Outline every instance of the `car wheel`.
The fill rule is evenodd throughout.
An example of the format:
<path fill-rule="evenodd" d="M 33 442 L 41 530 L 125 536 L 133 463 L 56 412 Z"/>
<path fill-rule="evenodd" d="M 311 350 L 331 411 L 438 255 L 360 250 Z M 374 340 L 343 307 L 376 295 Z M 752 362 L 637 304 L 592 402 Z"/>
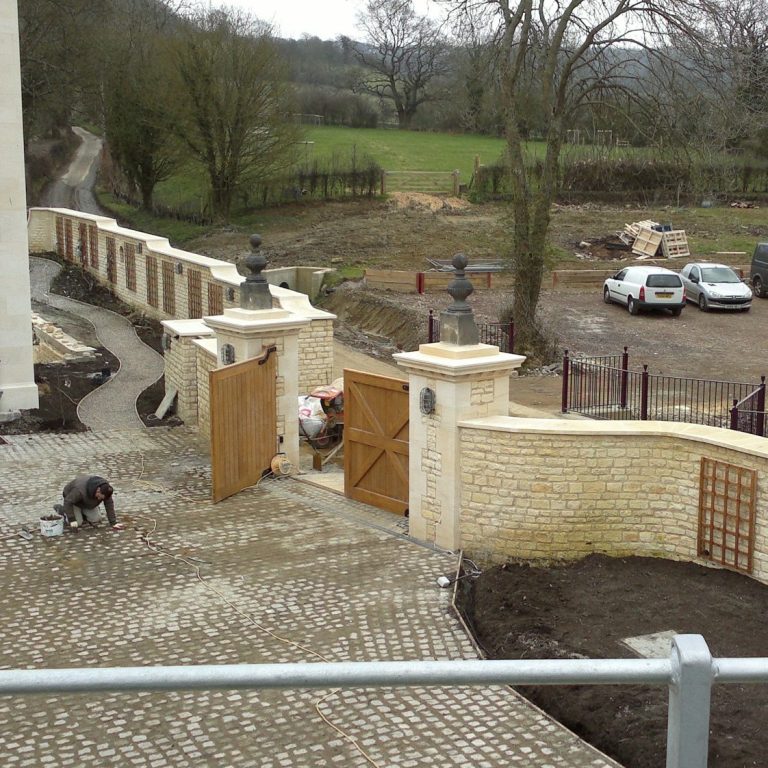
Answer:
<path fill-rule="evenodd" d="M 753 284 L 752 282 L 753 290 L 755 295 L 762 298 L 765 297 L 765 293 L 761 277 L 757 276 L 753 278 Z"/>
<path fill-rule="evenodd" d="M 671 309 L 671 312 L 674 317 L 679 317 L 681 314 L 682 310 L 683 309 L 679 307 Z"/>
<path fill-rule="evenodd" d="M 603 299 L 604 303 L 609 304 L 611 303 L 609 288 L 605 287 L 603 293 Z"/>
<path fill-rule="evenodd" d="M 706 312 L 708 309 L 708 302 L 706 297 L 702 291 L 699 296 L 698 305 L 700 310 Z"/>
<path fill-rule="evenodd" d="M 635 299 L 629 295 L 627 305 L 628 310 L 631 315 L 637 315 L 639 311 L 638 305 Z"/>

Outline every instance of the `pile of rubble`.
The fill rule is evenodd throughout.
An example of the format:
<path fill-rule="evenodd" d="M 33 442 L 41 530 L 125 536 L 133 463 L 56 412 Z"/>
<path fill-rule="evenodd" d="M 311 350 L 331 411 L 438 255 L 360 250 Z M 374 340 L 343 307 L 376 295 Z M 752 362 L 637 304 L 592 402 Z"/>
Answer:
<path fill-rule="evenodd" d="M 616 234 L 620 240 L 627 245 L 639 260 L 663 257 L 669 259 L 689 257 L 690 253 L 685 230 L 673 230 L 671 225 L 662 225 L 654 221 L 646 220 L 625 225 L 624 230 Z"/>

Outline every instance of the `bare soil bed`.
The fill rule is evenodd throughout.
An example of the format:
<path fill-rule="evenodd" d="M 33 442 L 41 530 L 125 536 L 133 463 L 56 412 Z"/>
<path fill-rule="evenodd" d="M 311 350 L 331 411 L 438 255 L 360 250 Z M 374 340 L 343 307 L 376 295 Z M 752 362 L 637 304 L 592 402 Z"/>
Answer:
<path fill-rule="evenodd" d="M 480 644 L 491 659 L 600 658 L 637 658 L 621 641 L 625 638 L 668 630 L 703 635 L 714 657 L 768 657 L 768 632 L 764 619 L 768 606 L 768 588 L 744 575 L 694 564 L 650 558 L 612 558 L 594 554 L 578 562 L 556 567 L 537 567 L 512 563 L 487 570 L 475 580 L 468 580 L 460 597 L 461 607 Z M 520 692 L 565 725 L 628 768 L 657 768 L 664 765 L 668 693 L 664 686 L 623 685 L 619 686 L 545 686 L 520 688 Z M 768 708 L 768 688 L 763 685 L 720 685 L 713 686 L 709 762 L 710 768 L 742 768 L 765 765 L 768 740 L 764 725 Z"/>

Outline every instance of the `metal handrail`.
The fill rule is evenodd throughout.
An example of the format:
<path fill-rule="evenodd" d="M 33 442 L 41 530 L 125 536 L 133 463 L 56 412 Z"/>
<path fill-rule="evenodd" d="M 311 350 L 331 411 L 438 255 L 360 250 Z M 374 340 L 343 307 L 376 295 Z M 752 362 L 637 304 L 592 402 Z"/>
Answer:
<path fill-rule="evenodd" d="M 308 663 L 51 669 L 0 671 L 0 695 L 134 691 L 222 689 L 283 689 L 476 685 L 546 685 L 665 684 L 669 686 L 667 768 L 706 768 L 707 762 L 711 687 L 713 683 L 768 683 L 768 658 L 713 658 L 702 635 L 677 635 L 672 638 L 670 658 L 653 659 L 468 660 L 440 661 Z"/>

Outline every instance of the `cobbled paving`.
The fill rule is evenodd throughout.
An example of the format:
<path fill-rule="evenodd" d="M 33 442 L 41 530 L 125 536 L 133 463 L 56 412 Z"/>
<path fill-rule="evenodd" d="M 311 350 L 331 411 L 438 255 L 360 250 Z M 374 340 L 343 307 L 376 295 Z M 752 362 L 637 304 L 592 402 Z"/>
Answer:
<path fill-rule="evenodd" d="M 467 659 L 476 656 L 450 606 L 450 591 L 436 587 L 436 576 L 456 570 L 455 556 L 409 542 L 401 520 L 292 479 L 268 480 L 214 506 L 210 501 L 209 461 L 191 431 L 161 429 L 12 437 L 0 449 L 0 534 L 13 534 L 24 523 L 36 532 L 31 542 L 15 537 L 0 540 L 4 588 L 0 594 L 2 669 L 368 660 Z M 339 691 L 210 691 L 68 695 L 0 698 L 0 763 L 4 766 L 137 766 L 256 766 L 263 768 L 318 766 L 471 766 L 483 768 L 512 765 L 546 767 L 612 766 L 608 760 L 504 687 L 343 690 Z M 102 474 L 113 482 L 118 515 L 129 527 L 119 534 L 104 526 L 52 538 L 41 537 L 37 520 L 57 501 L 62 485 L 79 470 Z M 320 719 L 316 707 L 349 738 L 341 735 Z M 364 757 L 348 739 L 355 739 L 371 759 Z"/>

